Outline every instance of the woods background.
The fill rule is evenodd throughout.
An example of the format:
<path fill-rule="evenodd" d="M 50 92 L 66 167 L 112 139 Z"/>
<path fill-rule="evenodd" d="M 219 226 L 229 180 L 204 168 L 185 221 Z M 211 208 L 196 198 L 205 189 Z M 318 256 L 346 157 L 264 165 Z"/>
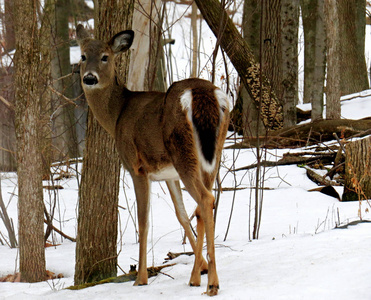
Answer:
<path fill-rule="evenodd" d="M 132 90 L 165 90 L 174 81 L 188 77 L 204 77 L 222 86 L 234 101 L 233 119 L 229 130 L 238 132 L 242 140 L 274 134 L 278 130 L 290 128 L 302 120 L 303 111 L 299 118 L 297 106 L 300 102 L 311 103 L 311 112 L 305 116 L 313 122 L 323 119 L 326 102 L 326 120 L 340 120 L 340 96 L 364 91 L 369 88 L 368 69 L 365 56 L 365 38 L 368 2 L 359 0 L 313 0 L 291 1 L 283 0 L 253 1 L 201 0 L 145 1 L 121 0 L 113 1 L 25 0 L 4 0 L 2 10 L 0 101 L 0 171 L 18 171 L 20 211 L 19 220 L 20 268 L 24 281 L 41 281 L 45 275 L 45 260 L 43 250 L 45 239 L 43 219 L 53 220 L 52 212 L 45 213 L 42 197 L 42 179 L 51 178 L 50 166 L 58 161 L 73 164 L 84 155 L 84 163 L 80 191 L 80 219 L 77 249 L 79 257 L 89 257 L 84 251 L 84 244 L 90 244 L 91 233 L 84 231 L 83 205 L 98 205 L 91 208 L 96 220 L 99 215 L 113 217 L 103 220 L 108 223 L 95 222 L 95 228 L 112 226 L 108 232 L 101 233 L 110 240 L 102 244 L 101 252 L 112 260 L 99 255 L 91 261 L 78 260 L 76 267 L 75 279 L 77 283 L 114 275 L 116 271 L 116 254 L 117 222 L 116 215 L 120 165 L 111 140 L 89 114 L 80 85 L 77 62 L 71 61 L 70 46 L 76 46 L 74 28 L 81 22 L 89 26 L 96 37 L 108 37 L 118 31 L 132 28 L 136 34 L 136 45 L 128 57 L 118 59 L 117 72 Z M 189 59 L 186 69 L 179 70 L 176 57 L 172 50 L 172 44 L 178 42 L 171 34 L 171 28 L 177 20 L 168 13 L 169 7 L 182 6 L 185 12 L 182 17 L 190 19 L 191 33 L 184 38 Z M 215 35 L 211 47 L 206 47 L 201 32 L 202 17 Z M 204 49 L 212 50 L 206 53 L 209 65 L 199 58 Z M 299 63 L 299 55 L 304 50 L 304 60 Z M 24 218 L 31 211 L 36 218 Z M 91 222 L 88 229 L 95 231 Z"/>

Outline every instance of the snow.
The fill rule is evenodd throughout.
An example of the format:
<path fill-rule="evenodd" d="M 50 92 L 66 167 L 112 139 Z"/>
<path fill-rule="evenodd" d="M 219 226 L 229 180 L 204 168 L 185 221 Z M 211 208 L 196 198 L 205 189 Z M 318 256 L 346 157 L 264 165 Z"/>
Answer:
<path fill-rule="evenodd" d="M 264 186 L 270 189 L 264 190 L 262 219 L 259 240 L 252 240 L 249 236 L 249 215 L 253 207 L 253 193 L 250 187 L 254 186 L 255 170 L 236 172 L 236 178 L 226 170 L 244 166 L 256 162 L 254 150 L 225 150 L 223 154 L 223 165 L 221 173 L 224 188 L 237 185 L 240 189 L 236 191 L 233 215 L 227 239 L 224 241 L 234 195 L 234 191 L 224 191 L 221 196 L 216 225 L 216 252 L 220 289 L 218 299 L 369 299 L 371 268 L 371 222 L 350 226 L 346 229 L 333 229 L 337 226 L 359 219 L 359 210 L 364 220 L 370 220 L 369 202 L 340 202 L 336 199 L 318 192 L 308 192 L 317 186 L 306 177 L 305 170 L 296 166 L 283 166 L 266 169 Z M 152 299 L 205 299 L 207 276 L 203 274 L 201 287 L 191 287 L 187 285 L 193 265 L 193 257 L 181 256 L 173 261 L 176 265 L 162 270 L 163 274 L 150 278 L 148 286 L 134 288 L 133 283 L 112 283 L 75 291 L 63 289 L 73 284 L 75 257 L 75 244 L 55 234 L 54 239 L 59 246 L 46 248 L 47 270 L 64 274 L 65 278 L 38 283 L 0 283 L 0 299 L 122 299 L 126 298 L 145 299 L 150 295 Z M 192 251 L 189 244 L 182 245 L 183 232 L 176 219 L 172 203 L 164 183 L 152 183 L 149 242 L 148 247 L 148 265 L 161 266 L 168 252 Z M 58 211 L 54 224 L 70 236 L 76 237 L 77 225 L 76 220 L 78 187 L 76 178 L 59 181 L 65 189 L 57 191 Z M 119 209 L 120 215 L 118 250 L 120 267 L 127 271 L 130 264 L 137 264 L 138 246 L 133 223 L 128 210 Z M 9 214 L 17 228 L 17 178 L 15 173 L 1 173 L 2 194 Z M 0 247 L 0 276 L 11 274 L 18 269 L 18 250 L 4 245 Z M 121 192 L 119 205 L 132 209 L 135 205 L 135 197 L 130 177 L 122 171 Z M 342 102 L 343 114 L 358 114 L 361 110 L 371 112 L 371 97 L 363 97 Z M 195 208 L 195 203 L 187 193 L 183 192 L 186 208 L 190 215 Z M 289 149 L 269 150 L 268 159 L 277 159 Z M 54 198 L 52 193 L 45 191 L 44 196 L 47 206 Z M 5 226 L 0 221 L 0 232 L 6 236 Z M 343 188 L 337 187 L 340 195 Z M 233 163 L 233 156 L 238 159 Z"/>
<path fill-rule="evenodd" d="M 371 223 L 363 223 L 343 229 L 333 229 L 338 225 L 346 224 L 359 218 L 360 211 L 364 220 L 370 220 L 370 202 L 340 202 L 336 199 L 318 192 L 308 192 L 317 186 L 306 177 L 305 170 L 296 166 L 283 166 L 266 169 L 265 178 L 263 200 L 262 222 L 258 240 L 251 240 L 249 233 L 253 207 L 255 169 L 236 172 L 236 178 L 227 170 L 256 163 L 255 149 L 224 150 L 221 174 L 224 188 L 237 186 L 242 189 L 235 191 L 224 191 L 221 196 L 215 232 L 217 267 L 220 285 L 219 299 L 370 299 L 371 279 Z M 60 246 L 45 248 L 47 269 L 57 274 L 62 273 L 64 278 L 38 283 L 0 283 L 0 299 L 100 299 L 206 299 L 207 275 L 203 275 L 201 287 L 189 287 L 188 283 L 193 265 L 193 257 L 181 256 L 171 262 L 177 264 L 162 270 L 163 274 L 150 278 L 148 286 L 134 287 L 132 282 L 101 285 L 78 291 L 66 290 L 73 282 L 75 259 L 75 244 L 54 234 L 54 240 Z M 192 251 L 189 243 L 182 245 L 183 232 L 176 218 L 169 194 L 164 183 L 152 183 L 149 241 L 148 246 L 148 265 L 161 266 L 168 252 Z M 122 171 L 120 203 L 127 210 L 119 209 L 120 216 L 118 246 L 120 253 L 118 259 L 120 267 L 127 271 L 130 265 L 137 263 L 139 247 L 135 231 L 135 225 L 128 210 L 135 214 L 135 198 L 131 178 Z M 58 191 L 55 199 L 53 193 L 45 191 L 44 198 L 48 206 L 50 202 L 56 200 L 58 212 L 54 225 L 61 228 L 67 235 L 75 237 L 77 230 L 77 208 L 78 186 L 76 178 L 59 181 L 64 188 Z M 189 77 L 189 26 L 186 21 L 170 28 L 177 41 L 173 48 L 178 66 L 175 70 L 174 80 Z M 351 100 L 342 101 L 342 117 L 356 119 L 371 116 L 371 92 L 366 92 L 359 95 L 353 95 Z M 17 229 L 17 177 L 15 173 L 0 173 L 3 199 L 8 209 L 8 213 Z M 18 271 L 18 249 L 10 249 L 7 245 L 0 245 L 0 277 Z M 201 52 L 205 54 L 201 64 L 203 68 L 202 77 L 209 78 L 209 67 L 205 66 L 214 41 L 203 23 L 202 34 L 204 40 Z M 192 214 L 196 205 L 187 192 L 182 192 L 188 213 Z M 268 157 L 272 160 L 277 159 L 290 149 L 269 150 Z M 80 56 L 79 47 L 71 47 L 71 62 L 77 62 Z M 233 200 L 234 208 L 228 236 L 224 242 Z M 0 221 L 0 233 L 7 235 L 4 224 Z M 218 74 L 219 86 L 225 84 Z M 343 188 L 336 188 L 340 195 Z"/>

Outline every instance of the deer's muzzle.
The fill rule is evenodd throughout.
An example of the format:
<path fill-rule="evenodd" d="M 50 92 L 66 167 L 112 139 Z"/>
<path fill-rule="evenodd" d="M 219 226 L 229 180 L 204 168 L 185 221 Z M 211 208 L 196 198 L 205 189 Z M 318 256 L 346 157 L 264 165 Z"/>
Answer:
<path fill-rule="evenodd" d="M 86 85 L 92 86 L 98 84 L 98 78 L 94 75 L 90 73 L 86 75 L 83 78 L 83 83 Z"/>

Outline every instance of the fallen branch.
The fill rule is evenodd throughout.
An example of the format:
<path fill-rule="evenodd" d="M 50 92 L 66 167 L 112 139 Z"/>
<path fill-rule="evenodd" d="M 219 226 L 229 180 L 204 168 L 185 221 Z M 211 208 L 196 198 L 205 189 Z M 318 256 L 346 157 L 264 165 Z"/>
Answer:
<path fill-rule="evenodd" d="M 308 164 L 316 162 L 316 161 L 326 159 L 332 161 L 336 155 L 336 153 L 321 153 L 319 154 L 311 153 L 312 157 L 308 157 L 298 156 L 296 154 L 292 154 L 288 153 L 283 156 L 283 158 L 277 161 L 263 161 L 259 164 L 264 167 L 273 167 L 285 165 L 293 165 Z M 249 170 L 257 167 L 257 164 L 252 164 L 247 166 L 235 169 L 233 171 Z"/>
<path fill-rule="evenodd" d="M 168 252 L 167 257 L 166 256 L 165 261 L 173 260 L 174 259 L 182 255 L 185 255 L 190 256 L 194 255 L 194 252 L 179 252 L 181 253 Z"/>
<path fill-rule="evenodd" d="M 9 109 L 14 110 L 14 106 L 11 104 L 13 103 L 11 103 L 3 97 L 1 95 L 0 97 L 0 101 L 4 103 Z"/>
<path fill-rule="evenodd" d="M 44 219 L 44 223 L 48 225 L 48 228 L 50 225 L 50 228 L 59 234 L 63 237 L 73 242 L 76 242 L 76 239 L 69 236 L 64 233 L 57 228 L 53 225 L 47 222 L 49 221 L 45 220 Z"/>
<path fill-rule="evenodd" d="M 87 283 L 82 284 L 68 287 L 65 289 L 74 290 L 78 290 L 94 286 L 101 284 L 110 283 L 120 283 L 132 281 L 135 281 L 137 277 L 137 272 L 134 267 L 128 274 L 126 274 L 115 277 L 108 278 L 97 282 Z M 147 268 L 148 275 L 149 279 L 151 277 L 157 276 L 160 273 L 162 269 L 176 265 L 174 264 L 168 264 L 163 266 L 155 267 L 151 267 Z"/>
<path fill-rule="evenodd" d="M 340 184 L 334 181 L 331 181 L 326 179 L 322 176 L 318 174 L 311 169 L 305 166 L 304 167 L 306 170 L 308 178 L 318 185 L 331 186 L 340 186 Z"/>

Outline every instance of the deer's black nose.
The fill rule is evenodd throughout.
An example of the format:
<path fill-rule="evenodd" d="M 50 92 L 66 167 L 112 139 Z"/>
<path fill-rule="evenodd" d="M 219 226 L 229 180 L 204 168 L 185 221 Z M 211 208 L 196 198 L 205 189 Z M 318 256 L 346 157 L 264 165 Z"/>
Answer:
<path fill-rule="evenodd" d="M 94 75 L 90 73 L 86 75 L 85 75 L 83 79 L 83 83 L 87 85 L 94 85 L 98 84 L 98 78 Z"/>

